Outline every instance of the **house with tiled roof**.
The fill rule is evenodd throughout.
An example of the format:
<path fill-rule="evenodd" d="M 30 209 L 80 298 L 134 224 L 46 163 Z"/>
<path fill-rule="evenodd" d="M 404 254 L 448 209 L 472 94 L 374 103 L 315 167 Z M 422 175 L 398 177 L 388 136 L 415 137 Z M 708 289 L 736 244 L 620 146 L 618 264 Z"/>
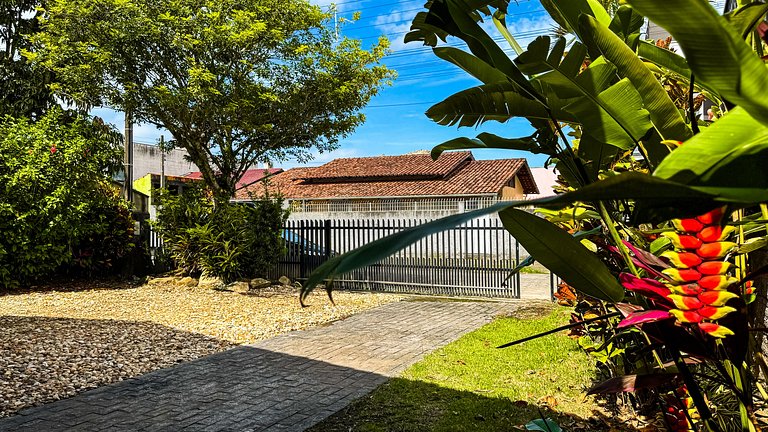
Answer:
<path fill-rule="evenodd" d="M 242 177 L 238 182 L 236 186 L 236 190 L 241 190 L 254 185 L 262 181 L 266 178 L 283 172 L 283 168 L 277 168 L 270 167 L 266 168 L 255 168 L 246 170 Z M 192 179 L 202 179 L 202 174 L 199 170 L 194 172 L 190 172 L 184 176 Z"/>
<path fill-rule="evenodd" d="M 524 199 L 527 195 L 540 193 L 525 159 L 476 160 L 470 151 L 444 152 L 438 159 L 433 161 L 428 153 L 417 153 L 398 156 L 386 156 L 337 159 L 318 167 L 290 169 L 270 177 L 268 187 L 270 193 L 278 193 L 286 199 L 293 217 L 308 218 L 371 217 L 438 217 L 483 207 L 501 200 Z M 246 188 L 257 195 L 264 193 L 263 185 L 256 188 Z M 245 201 L 250 199 L 245 189 L 235 199 Z"/>

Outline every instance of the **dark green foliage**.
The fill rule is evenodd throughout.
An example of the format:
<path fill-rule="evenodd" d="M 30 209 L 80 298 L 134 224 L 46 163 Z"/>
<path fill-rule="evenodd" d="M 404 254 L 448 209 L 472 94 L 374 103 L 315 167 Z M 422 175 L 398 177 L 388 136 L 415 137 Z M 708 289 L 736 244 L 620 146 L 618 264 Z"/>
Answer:
<path fill-rule="evenodd" d="M 48 71 L 33 68 L 26 58 L 21 55 L 23 50 L 29 49 L 28 37 L 39 31 L 38 15 L 35 11 L 35 7 L 41 3 L 36 0 L 18 0 L 12 1 L 0 0 L 0 78 L 0 115 L 10 115 L 18 117 L 38 118 L 44 114 L 46 110 L 55 105 L 53 94 L 47 85 L 53 82 L 53 74 Z"/>
<path fill-rule="evenodd" d="M 126 254 L 132 245 L 133 223 L 125 203 L 120 199 L 108 176 L 119 165 L 121 136 L 98 119 L 74 117 L 55 109 L 37 122 L 7 117 L 0 123 L 0 233 L 0 287 L 12 288 L 27 284 L 58 271 L 82 270 L 90 273 L 109 269 L 116 259 Z"/>
<path fill-rule="evenodd" d="M 213 201 L 201 188 L 187 189 L 182 195 L 171 195 L 167 192 L 161 192 L 159 201 L 161 205 L 155 225 L 176 265 L 185 272 L 195 274 L 203 273 L 221 278 L 226 282 L 263 275 L 275 264 L 282 253 L 284 245 L 281 236 L 281 228 L 288 213 L 282 209 L 282 200 L 268 197 L 251 204 L 239 204 Z"/>

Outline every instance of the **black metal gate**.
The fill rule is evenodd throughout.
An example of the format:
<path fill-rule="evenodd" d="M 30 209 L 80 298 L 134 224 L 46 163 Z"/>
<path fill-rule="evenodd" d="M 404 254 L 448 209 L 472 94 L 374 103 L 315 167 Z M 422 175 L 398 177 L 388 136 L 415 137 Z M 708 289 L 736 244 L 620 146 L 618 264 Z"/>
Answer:
<path fill-rule="evenodd" d="M 484 218 L 470 221 L 460 226 L 426 237 L 409 247 L 376 263 L 337 277 L 334 281 L 335 287 L 341 289 L 413 293 L 435 295 L 478 296 L 520 298 L 520 274 L 512 275 L 510 270 L 529 255 L 504 228 L 498 218 Z M 302 281 L 315 269 L 330 258 L 399 231 L 427 222 L 426 220 L 380 219 L 376 220 L 288 220 L 284 230 L 287 252 L 274 271 L 273 277 L 284 275 Z"/>

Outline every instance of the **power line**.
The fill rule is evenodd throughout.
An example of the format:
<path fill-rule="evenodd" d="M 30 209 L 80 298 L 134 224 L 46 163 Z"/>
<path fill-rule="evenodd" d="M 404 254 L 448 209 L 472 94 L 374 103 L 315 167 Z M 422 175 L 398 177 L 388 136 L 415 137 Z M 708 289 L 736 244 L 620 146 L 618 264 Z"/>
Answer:
<path fill-rule="evenodd" d="M 397 107 L 406 106 L 427 105 L 433 105 L 439 102 L 415 102 L 413 103 L 402 103 L 394 104 L 374 105 L 370 105 L 365 108 L 382 108 Z"/>
<path fill-rule="evenodd" d="M 405 30 L 407 31 L 392 33 L 386 33 L 375 35 L 360 37 L 356 37 L 355 39 L 363 40 L 374 39 L 381 38 L 379 37 L 384 36 L 390 38 L 394 38 L 397 36 L 401 36 L 411 32 L 411 30 Z M 496 40 L 500 40 L 504 37 L 500 36 L 496 38 L 493 39 Z"/>
<path fill-rule="evenodd" d="M 402 20 L 369 25 L 357 27 L 354 23 L 350 25 L 349 30 L 359 30 L 364 28 L 377 27 L 382 25 L 403 24 L 401 23 L 413 22 L 413 17 L 408 19 Z M 546 9 L 541 8 L 530 11 L 522 12 L 514 14 L 508 14 L 507 17 L 516 16 L 520 16 L 536 14 L 542 12 L 546 12 Z M 384 14 L 370 17 L 366 17 L 363 19 L 371 19 L 385 16 L 389 16 L 401 13 L 409 12 L 419 10 L 423 10 L 423 8 L 417 8 L 403 11 L 399 11 L 388 14 Z"/>
<path fill-rule="evenodd" d="M 360 8 L 356 8 L 356 10 L 360 10 L 376 8 L 400 4 L 413 3 L 417 3 L 417 1 L 411 0 L 406 0 L 404 1 L 399 1 L 383 4 L 372 6 L 368 6 Z M 328 7 L 343 5 L 353 3 L 358 3 L 360 0 L 349 0 L 351 1 L 338 2 L 334 2 Z"/>

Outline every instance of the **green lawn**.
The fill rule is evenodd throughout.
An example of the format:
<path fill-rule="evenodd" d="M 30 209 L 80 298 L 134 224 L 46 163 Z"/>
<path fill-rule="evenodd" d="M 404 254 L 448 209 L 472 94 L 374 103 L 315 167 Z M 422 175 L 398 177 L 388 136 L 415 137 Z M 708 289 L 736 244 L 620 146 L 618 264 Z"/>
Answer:
<path fill-rule="evenodd" d="M 512 430 L 539 416 L 539 407 L 569 430 L 602 430 L 597 424 L 590 424 L 588 420 L 598 408 L 592 399 L 584 397 L 585 389 L 591 385 L 593 373 L 591 360 L 565 334 L 556 334 L 504 349 L 494 348 L 504 343 L 547 330 L 568 322 L 568 309 L 539 308 L 525 312 L 525 318 L 502 318 L 427 356 L 424 360 L 408 369 L 401 377 L 393 380 L 315 427 L 312 431 L 493 431 Z"/>

